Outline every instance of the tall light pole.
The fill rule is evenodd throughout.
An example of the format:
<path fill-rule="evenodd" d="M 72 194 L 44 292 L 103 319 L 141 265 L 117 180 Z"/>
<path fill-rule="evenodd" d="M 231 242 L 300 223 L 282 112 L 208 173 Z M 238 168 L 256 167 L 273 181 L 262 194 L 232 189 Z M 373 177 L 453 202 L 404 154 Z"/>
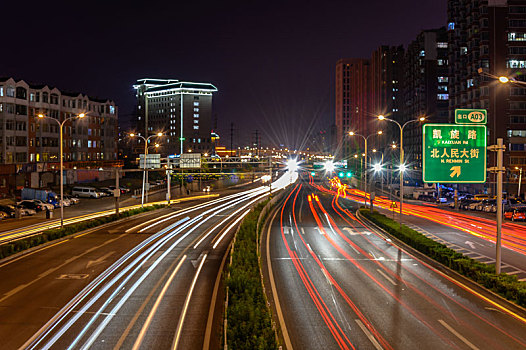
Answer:
<path fill-rule="evenodd" d="M 368 135 L 367 137 L 353 132 L 349 132 L 349 136 L 359 136 L 363 138 L 364 139 L 365 147 L 365 196 L 365 204 L 367 207 L 367 156 L 368 148 L 367 150 L 368 140 L 369 138 L 376 135 L 382 135 L 383 131 L 382 132 L 381 130 L 376 133 Z M 371 199 L 371 207 L 372 205 L 372 197 Z"/>
<path fill-rule="evenodd" d="M 402 222 L 402 216 L 403 194 L 403 176 L 406 169 L 404 162 L 403 137 L 403 131 L 406 126 L 411 123 L 416 122 L 421 122 L 425 121 L 425 117 L 421 117 L 414 120 L 410 120 L 406 122 L 402 125 L 398 122 L 394 120 L 387 118 L 383 115 L 379 115 L 378 118 L 380 120 L 386 120 L 396 124 L 400 130 L 400 164 L 399 168 L 400 176 L 400 214 L 399 223 L 401 228 Z"/>
<path fill-rule="evenodd" d="M 85 113 L 81 113 L 78 115 L 66 118 L 61 122 L 57 119 L 45 116 L 44 114 L 39 114 L 37 115 L 39 119 L 47 119 L 52 120 L 58 123 L 59 127 L 59 138 L 60 146 L 59 144 L 60 154 L 60 227 L 63 228 L 63 221 L 64 217 L 63 212 L 63 127 L 66 122 L 73 119 L 83 119 L 86 115 Z"/>
<path fill-rule="evenodd" d="M 522 167 L 518 168 L 520 167 L 515 167 L 516 170 L 519 170 L 519 179 L 518 188 L 518 192 L 517 196 L 520 198 L 521 187 L 522 177 L 522 171 L 523 171 Z"/>
<path fill-rule="evenodd" d="M 133 138 L 133 137 L 137 137 L 142 139 L 143 140 L 145 145 L 143 171 L 142 193 L 141 194 L 141 209 L 144 205 L 145 188 L 146 174 L 146 167 L 148 151 L 148 141 L 153 137 L 159 137 L 163 136 L 163 133 L 158 133 L 154 135 L 151 135 L 146 138 L 140 135 L 138 135 L 134 133 L 130 133 L 129 136 Z M 160 145 L 156 144 L 156 148 Z"/>

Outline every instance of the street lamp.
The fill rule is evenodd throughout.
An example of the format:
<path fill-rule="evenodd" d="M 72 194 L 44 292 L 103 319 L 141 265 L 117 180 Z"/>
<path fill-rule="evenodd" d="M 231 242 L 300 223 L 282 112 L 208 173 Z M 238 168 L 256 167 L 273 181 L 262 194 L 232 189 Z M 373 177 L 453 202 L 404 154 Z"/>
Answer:
<path fill-rule="evenodd" d="M 365 152 L 363 155 L 365 158 L 365 188 L 365 203 L 367 207 L 367 151 L 368 139 L 373 136 L 378 135 L 382 135 L 383 131 L 379 130 L 377 133 L 371 134 L 366 137 L 360 134 L 355 133 L 352 131 L 349 132 L 349 136 L 359 136 L 363 138 L 364 139 L 365 147 Z M 372 208 L 372 197 L 371 199 L 371 210 Z"/>
<path fill-rule="evenodd" d="M 400 174 L 400 216 L 399 223 L 401 228 L 402 222 L 402 216 L 403 194 L 403 174 L 406 169 L 404 162 L 403 138 L 403 131 L 406 126 L 411 123 L 416 122 L 423 122 L 426 118 L 422 116 L 417 119 L 407 121 L 402 125 L 398 122 L 394 120 L 387 118 L 383 115 L 379 115 L 378 118 L 380 120 L 384 120 L 389 121 L 399 126 L 400 132 L 400 168 L 399 166 Z"/>
<path fill-rule="evenodd" d="M 159 133 L 152 135 L 151 135 L 146 138 L 140 135 L 134 133 L 130 133 L 129 136 L 133 138 L 133 137 L 137 137 L 142 139 L 143 140 L 145 145 L 143 171 L 142 193 L 141 194 L 141 207 L 145 206 L 144 205 L 145 184 L 146 178 L 146 167 L 148 151 L 148 141 L 153 137 L 159 137 L 163 136 L 163 133 L 159 132 Z M 155 147 L 157 148 L 161 145 L 155 143 Z"/>
<path fill-rule="evenodd" d="M 63 127 L 66 122 L 72 119 L 82 119 L 87 115 L 84 113 L 77 114 L 79 115 L 66 118 L 61 122 L 57 119 L 48 117 L 43 114 L 39 114 L 37 115 L 39 119 L 49 119 L 54 121 L 58 123 L 59 127 L 60 157 L 60 227 L 63 228 L 63 217 L 64 219 L 63 210 Z"/>
<path fill-rule="evenodd" d="M 518 196 L 520 199 L 520 194 L 522 178 L 522 171 L 523 171 L 522 167 L 518 168 L 520 167 L 515 167 L 516 170 L 519 170 L 519 177 L 518 192 Z"/>

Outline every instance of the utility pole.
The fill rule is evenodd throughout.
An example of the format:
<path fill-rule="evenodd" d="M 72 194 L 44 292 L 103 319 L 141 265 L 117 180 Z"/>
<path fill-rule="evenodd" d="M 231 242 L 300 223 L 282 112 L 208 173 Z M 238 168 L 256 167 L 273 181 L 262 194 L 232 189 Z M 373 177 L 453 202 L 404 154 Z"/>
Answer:
<path fill-rule="evenodd" d="M 116 174 L 115 189 L 114 193 L 115 201 L 115 214 L 118 215 L 119 215 L 119 200 L 121 192 L 119 182 L 120 170 L 118 167 L 114 170 L 116 170 Z"/>
<path fill-rule="evenodd" d="M 501 274 L 501 241 L 502 221 L 503 217 L 502 208 L 502 196 L 503 174 L 505 172 L 505 168 L 503 166 L 503 155 L 505 148 L 502 138 L 497 138 L 497 145 L 488 146 L 488 150 L 491 151 L 497 152 L 497 166 L 489 168 L 488 170 L 497 174 L 497 207 L 496 220 L 497 224 L 496 241 L 496 261 L 495 266 L 496 270 L 496 274 Z"/>
<path fill-rule="evenodd" d="M 166 198 L 168 206 L 170 205 L 171 201 L 171 171 L 170 158 L 171 157 L 167 156 L 167 172 L 166 170 L 167 178 L 167 193 Z"/>

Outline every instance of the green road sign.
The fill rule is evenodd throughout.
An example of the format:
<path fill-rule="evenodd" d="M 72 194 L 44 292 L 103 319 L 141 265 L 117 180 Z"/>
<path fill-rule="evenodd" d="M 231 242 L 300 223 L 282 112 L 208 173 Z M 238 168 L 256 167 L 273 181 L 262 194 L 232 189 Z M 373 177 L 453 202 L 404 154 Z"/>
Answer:
<path fill-rule="evenodd" d="M 484 125 L 487 124 L 487 109 L 455 109 L 455 124 L 480 124 Z"/>
<path fill-rule="evenodd" d="M 486 125 L 431 124 L 425 124 L 423 127 L 423 181 L 430 183 L 484 183 L 486 180 Z"/>

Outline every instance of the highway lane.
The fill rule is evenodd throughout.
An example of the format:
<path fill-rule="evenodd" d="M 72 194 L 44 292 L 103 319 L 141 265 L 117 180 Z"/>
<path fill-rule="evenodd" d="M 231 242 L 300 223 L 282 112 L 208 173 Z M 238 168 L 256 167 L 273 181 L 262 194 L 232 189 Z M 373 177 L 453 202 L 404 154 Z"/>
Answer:
<path fill-rule="evenodd" d="M 404 252 L 362 224 L 352 213 L 341 206 L 342 199 L 334 201 L 334 196 L 322 193 L 303 182 L 276 214 L 269 231 L 268 251 L 281 310 L 293 347 L 299 349 L 420 349 L 424 347 L 431 349 L 457 348 L 486 349 L 516 349 L 526 347 L 526 328 L 524 323 L 464 289 L 414 257 Z"/>
<path fill-rule="evenodd" d="M 403 223 L 425 235 L 455 250 L 481 262 L 491 264 L 495 264 L 495 239 L 496 225 L 494 220 L 470 215 L 464 212 L 454 212 L 431 205 L 404 204 L 403 217 Z M 502 235 L 502 271 L 507 273 L 516 275 L 519 280 L 526 280 L 526 226 L 504 221 Z M 383 197 L 376 197 L 375 202 L 375 208 L 385 215 L 391 217 L 394 213 L 394 219 L 398 220 L 399 215 L 396 209 L 390 209 L 391 202 Z M 347 205 L 346 201 L 363 202 L 363 192 L 355 189 L 348 189 L 342 205 Z M 325 187 L 315 184 L 318 189 L 330 191 Z"/>
<path fill-rule="evenodd" d="M 268 196 L 268 186 L 261 187 L 226 196 L 174 212 L 165 209 L 157 215 L 150 215 L 70 240 L 17 261 L 0 267 L 0 277 L 11 282 L 0 288 L 0 338 L 7 339 L 6 346 L 16 348 L 22 345 L 28 348 L 153 348 L 158 349 L 174 347 L 184 349 L 203 348 L 204 338 L 212 340 L 218 337 L 209 318 L 216 296 L 218 276 L 235 228 L 254 202 Z M 281 184 L 275 183 L 272 188 L 279 190 Z"/>

